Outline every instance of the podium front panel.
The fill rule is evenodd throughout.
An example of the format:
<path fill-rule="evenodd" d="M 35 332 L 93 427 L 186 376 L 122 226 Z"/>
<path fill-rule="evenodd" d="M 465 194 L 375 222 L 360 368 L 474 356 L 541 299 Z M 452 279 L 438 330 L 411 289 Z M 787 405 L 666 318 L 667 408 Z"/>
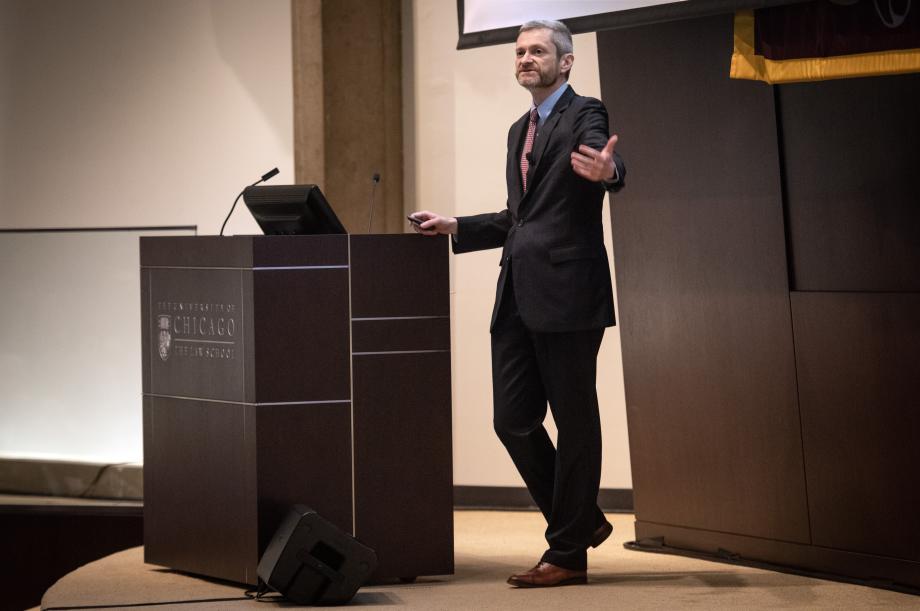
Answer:
<path fill-rule="evenodd" d="M 257 553 L 255 486 L 255 410 L 252 406 L 147 396 L 144 400 L 144 526 L 145 561 L 244 583 L 254 583 Z"/>
<path fill-rule="evenodd" d="M 306 503 L 320 515 L 345 532 L 351 533 L 353 529 L 351 404 L 265 405 L 258 407 L 255 433 L 257 450 L 259 550 L 265 549 L 278 526 L 293 505 Z"/>
<path fill-rule="evenodd" d="M 253 363 L 255 378 L 254 401 L 258 403 L 349 401 L 351 396 L 350 383 L 348 266 L 311 266 L 261 270 L 253 271 L 254 354 Z"/>
<path fill-rule="evenodd" d="M 371 354 L 354 357 L 355 401 L 355 474 L 356 536 L 377 551 L 380 562 L 377 574 L 383 577 L 409 577 L 424 574 L 453 574 L 453 516 L 452 449 L 450 439 L 451 424 L 450 351 L 443 350 L 400 354 Z"/>
<path fill-rule="evenodd" d="M 141 279 L 146 282 L 147 335 L 152 340 L 146 344 L 149 386 L 145 391 L 155 395 L 195 399 L 211 399 L 229 401 L 244 401 L 244 358 L 245 332 L 243 320 L 244 308 L 243 286 L 246 270 L 161 267 L 145 269 Z"/>
<path fill-rule="evenodd" d="M 352 348 L 355 472 L 355 535 L 378 552 L 377 579 L 453 573 L 453 501 L 452 476 L 449 288 L 447 239 L 416 236 L 351 236 Z"/>
<path fill-rule="evenodd" d="M 350 260 L 352 276 L 351 312 L 353 318 L 386 318 L 450 316 L 447 237 L 431 237 L 407 234 L 403 235 L 350 235 Z"/>

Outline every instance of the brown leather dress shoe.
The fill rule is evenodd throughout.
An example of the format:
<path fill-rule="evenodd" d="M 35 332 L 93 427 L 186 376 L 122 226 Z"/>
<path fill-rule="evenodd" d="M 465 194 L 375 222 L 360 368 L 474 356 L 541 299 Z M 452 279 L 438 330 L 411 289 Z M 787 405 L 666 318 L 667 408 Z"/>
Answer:
<path fill-rule="evenodd" d="M 591 538 L 590 545 L 592 548 L 596 548 L 604 542 L 609 537 L 613 530 L 613 526 L 610 522 L 606 521 L 601 526 L 596 529 Z"/>
<path fill-rule="evenodd" d="M 506 582 L 511 585 L 522 588 L 549 587 L 568 585 L 583 584 L 587 583 L 587 576 L 586 571 L 571 570 L 544 562 L 539 562 L 536 566 L 524 573 L 512 575 Z"/>

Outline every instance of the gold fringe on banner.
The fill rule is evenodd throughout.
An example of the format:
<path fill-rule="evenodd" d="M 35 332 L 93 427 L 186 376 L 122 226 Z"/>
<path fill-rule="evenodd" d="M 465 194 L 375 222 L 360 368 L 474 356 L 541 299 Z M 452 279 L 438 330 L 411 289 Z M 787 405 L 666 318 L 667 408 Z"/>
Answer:
<path fill-rule="evenodd" d="M 920 49 L 907 49 L 827 57 L 817 57 L 782 60 L 771 60 L 755 53 L 754 26 L 754 10 L 745 10 L 735 12 L 734 25 L 734 45 L 730 73 L 731 78 L 763 81 L 770 84 L 850 78 L 920 72 Z"/>

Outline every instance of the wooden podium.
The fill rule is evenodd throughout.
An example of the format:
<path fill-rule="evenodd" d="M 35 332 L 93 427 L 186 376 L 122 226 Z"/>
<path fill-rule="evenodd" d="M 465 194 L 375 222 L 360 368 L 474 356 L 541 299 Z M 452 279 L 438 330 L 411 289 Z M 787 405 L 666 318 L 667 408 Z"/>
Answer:
<path fill-rule="evenodd" d="M 149 237 L 140 240 L 143 347 L 144 517 L 145 561 L 185 571 L 255 585 L 257 562 L 289 506 L 303 503 L 377 551 L 379 563 L 375 581 L 453 572 L 452 471 L 448 246 L 445 239 L 399 234 L 371 235 L 192 237 Z"/>

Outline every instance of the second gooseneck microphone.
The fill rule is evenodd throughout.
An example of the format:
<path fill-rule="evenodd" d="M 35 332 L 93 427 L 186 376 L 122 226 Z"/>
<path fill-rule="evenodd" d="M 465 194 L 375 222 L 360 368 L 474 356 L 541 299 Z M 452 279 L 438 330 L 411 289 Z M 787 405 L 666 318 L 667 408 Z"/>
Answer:
<path fill-rule="evenodd" d="M 367 233 L 371 233 L 371 227 L 373 219 L 373 215 L 375 202 L 375 198 L 376 186 L 380 182 L 381 178 L 379 173 L 375 172 L 372 177 L 372 183 L 373 181 L 372 189 L 369 214 L 369 219 Z"/>

